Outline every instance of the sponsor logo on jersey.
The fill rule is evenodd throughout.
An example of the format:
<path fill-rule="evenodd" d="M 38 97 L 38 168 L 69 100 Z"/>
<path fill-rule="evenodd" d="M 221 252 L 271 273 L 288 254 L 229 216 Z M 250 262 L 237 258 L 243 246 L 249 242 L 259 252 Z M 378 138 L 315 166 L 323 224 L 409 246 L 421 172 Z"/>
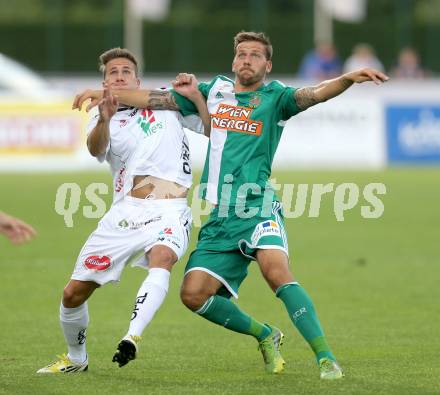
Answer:
<path fill-rule="evenodd" d="M 140 115 L 137 120 L 137 122 L 146 135 L 147 136 L 154 134 L 160 130 L 164 128 L 162 122 L 157 122 L 152 111 L 148 109 L 144 109 L 140 111 Z"/>
<path fill-rule="evenodd" d="M 111 265 L 111 261 L 110 257 L 106 256 L 98 256 L 94 255 L 86 258 L 84 262 L 85 267 L 92 270 L 101 271 L 107 270 Z"/>
<path fill-rule="evenodd" d="M 256 246 L 261 237 L 268 236 L 281 236 L 281 234 L 279 226 L 275 221 L 270 220 L 268 221 L 262 222 L 257 225 L 251 237 L 251 243 Z"/>
<path fill-rule="evenodd" d="M 137 114 L 138 110 L 136 107 L 129 115 L 129 117 L 133 117 Z"/>
<path fill-rule="evenodd" d="M 160 232 L 158 233 L 161 234 L 172 235 L 173 233 L 171 228 L 165 228 Z"/>
<path fill-rule="evenodd" d="M 115 192 L 119 192 L 123 189 L 124 183 L 124 179 L 126 168 L 125 163 L 124 163 L 119 170 L 115 181 Z"/>
<path fill-rule="evenodd" d="M 235 106 L 224 104 L 220 104 L 215 114 L 211 115 L 213 128 L 222 129 L 260 136 L 262 131 L 263 122 L 250 119 L 253 109 L 245 107 Z"/>
<path fill-rule="evenodd" d="M 187 139 L 186 134 L 183 135 L 182 144 L 181 158 L 182 160 L 182 169 L 185 174 L 191 174 L 190 155 L 189 145 Z"/>

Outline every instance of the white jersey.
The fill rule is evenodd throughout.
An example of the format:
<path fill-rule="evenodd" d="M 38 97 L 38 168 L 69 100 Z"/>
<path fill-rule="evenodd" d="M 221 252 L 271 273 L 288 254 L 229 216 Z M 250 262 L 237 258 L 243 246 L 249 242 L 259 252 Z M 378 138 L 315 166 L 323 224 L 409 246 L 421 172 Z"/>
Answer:
<path fill-rule="evenodd" d="M 133 177 L 137 175 L 149 175 L 179 184 L 187 188 L 191 188 L 192 180 L 189 146 L 183 127 L 188 128 L 198 133 L 204 133 L 202 121 L 198 116 L 183 116 L 179 113 L 174 111 L 139 109 L 134 108 L 120 108 L 110 121 L 110 138 L 105 154 L 97 158 L 101 162 L 106 160 L 110 165 L 113 178 L 114 190 L 113 201 L 114 203 L 123 198 L 133 188 Z M 97 124 L 99 113 L 91 118 L 87 128 L 87 135 L 91 132 Z"/>

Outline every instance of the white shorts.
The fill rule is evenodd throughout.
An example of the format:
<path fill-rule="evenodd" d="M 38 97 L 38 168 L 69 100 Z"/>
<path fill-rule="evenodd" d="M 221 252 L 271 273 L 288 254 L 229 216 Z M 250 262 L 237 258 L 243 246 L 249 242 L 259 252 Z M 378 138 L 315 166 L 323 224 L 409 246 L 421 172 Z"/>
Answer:
<path fill-rule="evenodd" d="M 71 278 L 75 280 L 90 281 L 103 285 L 109 282 L 115 282 L 119 281 L 123 269 L 129 262 L 134 266 L 139 266 L 147 268 L 149 263 L 146 254 L 154 245 L 163 245 L 173 249 L 179 260 L 184 254 L 188 246 L 192 221 L 191 212 L 186 199 L 176 199 L 146 200 L 125 196 L 123 200 L 115 203 L 100 221 L 97 228 L 90 236 L 80 252 Z"/>

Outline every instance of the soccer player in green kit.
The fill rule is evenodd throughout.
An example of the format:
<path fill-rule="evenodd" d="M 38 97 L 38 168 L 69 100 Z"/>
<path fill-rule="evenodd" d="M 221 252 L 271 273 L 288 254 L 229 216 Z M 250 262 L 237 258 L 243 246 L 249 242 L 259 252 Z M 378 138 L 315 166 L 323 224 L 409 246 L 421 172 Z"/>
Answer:
<path fill-rule="evenodd" d="M 282 300 L 293 323 L 311 347 L 316 356 L 322 379 L 339 379 L 344 375 L 328 345 L 310 297 L 295 279 L 289 267 L 287 241 L 280 204 L 269 190 L 268 180 L 274 155 L 286 120 L 313 105 L 327 100 L 343 92 L 355 82 L 373 81 L 379 83 L 388 80 L 387 76 L 374 70 L 366 69 L 347 74 L 314 87 L 295 89 L 274 81 L 266 85 L 263 81 L 271 70 L 272 46 L 263 33 L 241 32 L 235 37 L 234 44 L 235 55 L 231 69 L 235 74 L 235 81 L 221 76 L 215 78 L 209 83 L 199 84 L 199 89 L 207 99 L 208 109 L 212 116 L 210 143 L 202 179 L 207 185 L 204 197 L 216 205 L 208 221 L 200 231 L 197 248 L 192 254 L 187 265 L 181 292 L 182 301 L 189 308 L 205 318 L 236 332 L 252 335 L 259 341 L 268 372 L 278 373 L 283 370 L 284 361 L 278 351 L 284 336 L 277 328 L 258 322 L 241 310 L 229 300 L 228 293 L 236 296 L 239 286 L 247 274 L 247 267 L 251 259 L 257 261 L 264 277 L 278 298 Z M 174 85 L 176 91 L 185 94 L 185 86 L 191 85 L 192 75 L 180 74 Z M 176 103 L 184 114 L 195 110 L 191 101 L 176 94 Z M 268 201 L 267 196 L 274 197 Z"/>
<path fill-rule="evenodd" d="M 280 353 L 280 347 L 284 336 L 279 329 L 256 320 L 241 310 L 229 297 L 237 295 L 239 286 L 246 276 L 249 263 L 256 259 L 263 276 L 277 297 L 282 300 L 294 325 L 309 344 L 316 356 L 322 379 L 338 379 L 344 376 L 326 340 L 311 299 L 294 277 L 289 266 L 287 238 L 284 228 L 281 206 L 268 182 L 274 155 L 286 120 L 309 107 L 339 95 L 354 83 L 373 81 L 378 84 L 387 80 L 387 76 L 375 70 L 365 68 L 313 86 L 297 89 L 285 86 L 277 80 L 265 85 L 265 78 L 272 68 L 272 46 L 264 33 L 240 32 L 234 39 L 235 56 L 232 65 L 235 81 L 220 75 L 208 83 L 198 83 L 198 88 L 205 98 L 212 118 L 210 142 L 201 183 L 207 185 L 202 196 L 215 205 L 210 217 L 201 229 L 196 250 L 190 256 L 181 290 L 182 301 L 188 308 L 210 321 L 233 331 L 256 337 L 263 355 L 266 371 L 279 374 L 284 368 L 284 361 Z M 166 94 L 153 91 L 115 92 L 120 102 L 138 107 L 179 109 L 184 115 L 197 112 L 195 107 L 187 97 L 194 95 L 195 76 L 188 74 L 179 74 L 173 85 L 174 91 Z M 79 96 L 73 105 L 78 108 L 87 99 L 92 99 L 91 107 L 100 99 L 100 91 L 91 91 Z"/>

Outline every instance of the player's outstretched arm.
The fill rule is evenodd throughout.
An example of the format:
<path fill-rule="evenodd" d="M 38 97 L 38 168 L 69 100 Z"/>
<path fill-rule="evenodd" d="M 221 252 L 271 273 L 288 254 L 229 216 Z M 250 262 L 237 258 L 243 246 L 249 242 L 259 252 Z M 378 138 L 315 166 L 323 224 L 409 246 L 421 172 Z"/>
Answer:
<path fill-rule="evenodd" d="M 7 237 L 13 244 L 20 244 L 30 240 L 35 237 L 37 233 L 33 227 L 17 218 L 11 216 L 6 214 L 7 213 L 0 212 L 0 233 Z"/>
<path fill-rule="evenodd" d="M 312 106 L 330 99 L 340 94 L 349 88 L 354 83 L 361 83 L 371 81 L 378 85 L 386 81 L 390 78 L 383 73 L 373 69 L 367 68 L 344 74 L 337 78 L 321 82 L 319 85 L 308 87 L 304 87 L 296 90 L 294 94 L 297 105 L 302 111 Z"/>
<path fill-rule="evenodd" d="M 113 90 L 113 94 L 117 97 L 120 103 L 138 108 L 147 108 L 159 110 L 180 110 L 171 92 L 159 90 L 145 90 L 137 89 L 135 90 Z M 90 103 L 86 106 L 86 111 L 91 111 L 89 110 L 98 105 L 103 96 L 103 90 L 87 90 L 75 96 L 72 106 L 72 109 L 76 109 L 81 110 L 84 103 L 90 100 Z"/>
<path fill-rule="evenodd" d="M 211 117 L 208 110 L 205 97 L 201 93 L 198 88 L 198 82 L 195 76 L 196 75 L 184 73 L 180 73 L 172 83 L 173 89 L 178 93 L 186 97 L 193 102 L 196 107 L 200 117 L 202 120 L 204 128 L 204 135 L 208 137 L 210 136 L 211 124 Z"/>

